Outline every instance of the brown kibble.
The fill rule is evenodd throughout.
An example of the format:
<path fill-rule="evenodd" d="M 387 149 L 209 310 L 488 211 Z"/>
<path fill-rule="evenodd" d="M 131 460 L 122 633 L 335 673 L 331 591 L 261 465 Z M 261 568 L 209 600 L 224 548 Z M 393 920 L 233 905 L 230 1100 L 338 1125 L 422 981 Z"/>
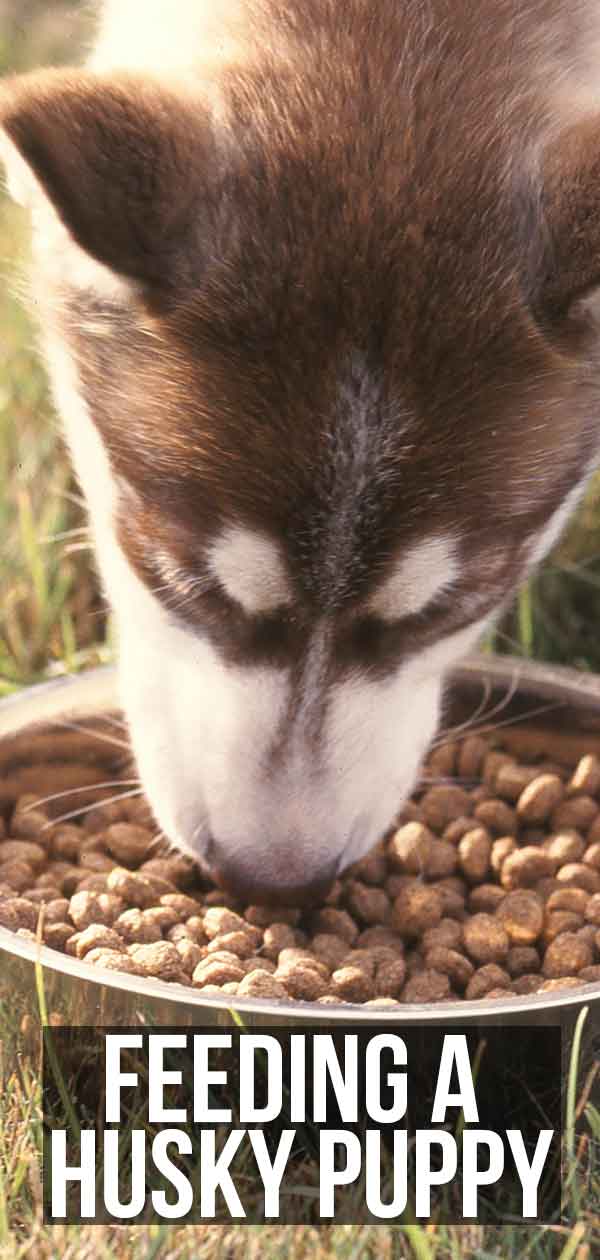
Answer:
<path fill-rule="evenodd" d="M 175 888 L 185 888 L 194 879 L 195 867 L 193 860 L 186 855 L 171 852 L 167 858 L 153 858 L 143 862 L 139 869 L 140 873 L 149 878 L 155 876 L 164 880 L 171 885 L 171 891 Z"/>
<path fill-rule="evenodd" d="M 85 961 L 109 970 L 113 970 L 130 974 L 140 977 L 145 974 L 137 963 L 125 953 L 99 948 L 90 951 L 86 956 Z"/>
<path fill-rule="evenodd" d="M 346 911 L 331 907 L 318 911 L 314 918 L 313 928 L 316 933 L 331 934 L 342 937 L 350 944 L 354 943 L 358 935 L 359 930 L 353 918 Z"/>
<path fill-rule="evenodd" d="M 34 878 L 33 870 L 28 864 L 21 862 L 14 861 L 0 864 L 0 882 L 8 884 L 14 892 L 22 892 L 33 882 Z"/>
<path fill-rule="evenodd" d="M 596 893 L 589 897 L 584 908 L 585 919 L 592 924 L 600 927 L 600 894 Z"/>
<path fill-rule="evenodd" d="M 148 921 L 155 923 L 163 934 L 168 932 L 174 926 L 178 923 L 178 917 L 176 913 L 172 908 L 161 905 L 152 905 L 143 912 Z"/>
<path fill-rule="evenodd" d="M 454 889 L 448 886 L 445 881 L 437 881 L 433 886 L 439 898 L 442 916 L 459 920 L 463 920 L 465 913 L 465 902 L 464 895 L 459 893 Z"/>
<path fill-rule="evenodd" d="M 503 987 L 495 987 L 486 993 L 486 999 L 493 1000 L 504 999 L 508 997 L 512 997 L 513 993 L 512 989 L 507 989 Z"/>
<path fill-rule="evenodd" d="M 399 998 L 406 976 L 406 964 L 404 958 L 397 956 L 396 958 L 383 962 L 377 967 L 373 986 L 377 994 L 384 997 Z"/>
<path fill-rule="evenodd" d="M 553 832 L 572 828 L 585 834 L 598 815 L 600 807 L 598 803 L 593 797 L 586 795 L 579 795 L 563 801 L 553 810 L 550 821 Z"/>
<path fill-rule="evenodd" d="M 481 771 L 481 776 L 484 784 L 490 788 L 495 789 L 496 778 L 499 771 L 503 766 L 513 764 L 513 758 L 504 752 L 492 751 L 487 753 L 484 759 Z"/>
<path fill-rule="evenodd" d="M 85 834 L 80 827 L 66 823 L 55 828 L 51 834 L 51 848 L 55 857 L 71 862 L 75 862 L 82 847 L 82 843 L 86 838 Z"/>
<path fill-rule="evenodd" d="M 490 836 L 485 827 L 481 826 L 473 829 L 466 833 L 458 843 L 458 854 L 460 866 L 468 880 L 473 883 L 478 883 L 484 880 L 489 868 L 492 844 Z"/>
<path fill-rule="evenodd" d="M 39 871 L 47 861 L 47 855 L 45 850 L 41 845 L 30 840 L 20 839 L 7 839 L 0 842 L 0 865 L 10 864 L 14 862 L 25 864 L 34 871 Z"/>
<path fill-rule="evenodd" d="M 293 968 L 297 966 L 303 968 L 311 968 L 324 979 L 328 978 L 329 970 L 325 963 L 309 950 L 298 947 L 281 949 L 278 960 L 278 970 L 282 969 Z"/>
<path fill-rule="evenodd" d="M 458 949 L 462 946 L 463 938 L 462 925 L 452 918 L 443 918 L 438 924 L 426 930 L 423 934 L 421 945 L 424 951 L 439 948 Z"/>
<path fill-rule="evenodd" d="M 583 980 L 587 983 L 600 983 L 600 963 L 583 968 L 579 973 L 579 979 Z"/>
<path fill-rule="evenodd" d="M 219 950 L 228 950 L 242 959 L 250 957 L 254 952 L 259 942 L 250 933 L 257 930 L 248 926 L 248 931 L 241 930 L 224 933 L 210 940 L 207 946 L 207 954 L 213 953 Z"/>
<path fill-rule="evenodd" d="M 280 952 L 286 948 L 293 948 L 296 944 L 296 932 L 290 925 L 282 922 L 275 922 L 264 929 L 263 942 L 263 951 L 267 958 L 277 960 Z"/>
<path fill-rule="evenodd" d="M 576 932 L 583 924 L 583 919 L 581 915 L 570 911 L 556 911 L 546 915 L 543 932 L 543 939 L 546 946 L 558 936 L 566 932 Z"/>
<path fill-rule="evenodd" d="M 118 951 L 124 951 L 125 947 L 119 934 L 113 929 L 101 924 L 92 924 L 79 933 L 75 951 L 77 958 L 83 958 L 93 949 L 97 948 Z"/>
<path fill-rule="evenodd" d="M 494 872 L 498 875 L 505 860 L 510 854 L 516 850 L 517 846 L 516 842 L 513 836 L 503 836 L 497 838 L 492 845 L 490 860 L 490 864 Z"/>
<path fill-rule="evenodd" d="M 473 913 L 486 913 L 493 914 L 504 899 L 506 895 L 506 890 L 496 884 L 485 883 L 472 887 L 469 896 L 469 910 Z"/>
<path fill-rule="evenodd" d="M 65 950 L 67 942 L 72 937 L 72 925 L 67 923 L 54 923 L 43 926 L 42 932 L 44 943 L 49 947 L 61 951 Z"/>
<path fill-rule="evenodd" d="M 515 888 L 531 886 L 544 877 L 552 875 L 555 869 L 555 864 L 552 859 L 545 851 L 532 846 L 525 846 L 508 855 L 502 865 L 500 873 L 500 880 L 503 887 L 510 891 Z"/>
<path fill-rule="evenodd" d="M 333 970 L 339 970 L 347 967 L 360 968 L 369 978 L 373 978 L 378 960 L 378 950 L 369 950 L 353 949 L 347 952 L 339 968 Z M 384 958 L 387 958 L 388 952 L 384 950 Z"/>
<path fill-rule="evenodd" d="M 211 939 L 231 932 L 244 931 L 248 926 L 247 922 L 242 916 L 228 908 L 221 906 L 210 906 L 205 912 L 203 918 L 205 935 Z"/>
<path fill-rule="evenodd" d="M 385 924 L 389 918 L 391 910 L 390 900 L 386 892 L 382 888 L 368 886 L 358 881 L 349 881 L 346 887 L 345 899 L 347 908 L 354 918 L 367 925 Z"/>
<path fill-rule="evenodd" d="M 556 937 L 547 947 L 542 966 L 543 975 L 547 978 L 569 977 L 575 975 L 583 968 L 591 965 L 593 961 L 593 953 L 591 945 L 573 933 L 567 932 Z"/>
<path fill-rule="evenodd" d="M 328 981 L 323 978 L 315 968 L 299 962 L 286 967 L 279 967 L 274 978 L 280 981 L 289 996 L 298 1000 L 309 1001 L 314 1001 L 326 994 L 328 987 Z"/>
<path fill-rule="evenodd" d="M 567 829 L 552 835 L 544 841 L 544 849 L 553 860 L 558 867 L 571 862 L 579 862 L 585 852 L 585 842 L 579 833 L 573 829 Z"/>
<path fill-rule="evenodd" d="M 587 848 L 583 854 L 582 860 L 585 865 L 588 865 L 597 871 L 600 871 L 600 842 L 595 842 L 587 847 Z"/>
<path fill-rule="evenodd" d="M 539 775 L 539 768 L 519 764 L 513 761 L 502 764 L 495 776 L 494 787 L 499 796 L 513 803 L 517 802 L 523 793 Z"/>
<path fill-rule="evenodd" d="M 69 910 L 69 901 L 65 898 L 56 898 L 46 902 L 44 909 L 44 923 L 66 922 Z"/>
<path fill-rule="evenodd" d="M 108 907 L 102 902 L 100 894 L 87 891 L 78 891 L 70 898 L 69 907 L 69 915 L 78 930 L 83 930 L 93 924 L 111 926 L 113 921 Z"/>
<path fill-rule="evenodd" d="M 0 902 L 0 925 L 10 930 L 16 930 L 20 928 L 26 928 L 34 932 L 36 931 L 39 913 L 39 906 L 24 898 L 18 897 L 11 897 Z"/>
<path fill-rule="evenodd" d="M 590 894 L 600 893 L 600 872 L 582 863 L 569 863 L 556 872 L 556 880 L 561 884 L 582 888 Z"/>
<path fill-rule="evenodd" d="M 105 853 L 97 850 L 86 850 L 80 854 L 79 865 L 81 870 L 88 871 L 95 873 L 107 873 L 114 868 L 114 860 Z"/>
<path fill-rule="evenodd" d="M 339 968 L 348 951 L 348 944 L 343 938 L 330 934 L 324 934 L 315 935 L 312 942 L 312 950 L 331 972 Z"/>
<path fill-rule="evenodd" d="M 519 819 L 528 824 L 537 824 L 545 822 L 558 804 L 564 799 L 564 786 L 560 778 L 553 774 L 539 774 L 523 790 L 518 799 L 516 808 Z"/>
<path fill-rule="evenodd" d="M 515 945 L 531 945 L 541 933 L 544 921 L 544 911 L 542 902 L 535 892 L 524 889 L 520 889 L 507 893 L 496 910 L 497 917 L 507 934 L 511 943 Z"/>
<path fill-rule="evenodd" d="M 442 947 L 435 947 L 425 953 L 425 967 L 446 974 L 455 988 L 462 990 L 466 987 L 474 971 L 473 965 L 465 955 L 455 950 Z"/>
<path fill-rule="evenodd" d="M 508 834 L 514 835 L 517 831 L 518 825 L 517 817 L 514 809 L 501 800 L 493 798 L 481 802 L 475 806 L 474 817 L 479 823 L 495 835 L 500 836 Z"/>
<path fill-rule="evenodd" d="M 567 988 L 579 988 L 582 982 L 579 976 L 563 976 L 565 977 L 547 979 L 540 984 L 538 992 L 546 992 L 558 990 L 562 991 Z"/>
<path fill-rule="evenodd" d="M 408 939 L 420 936 L 423 932 L 439 923 L 443 915 L 442 900 L 440 894 L 434 886 L 426 886 L 415 880 L 401 891 L 394 901 L 392 913 L 392 926 L 404 937 Z"/>
<path fill-rule="evenodd" d="M 180 921 L 187 921 L 190 917 L 201 914 L 202 908 L 201 904 L 194 898 L 180 892 L 164 893 L 160 896 L 160 904 L 168 907 L 176 913 Z"/>
<path fill-rule="evenodd" d="M 446 1000 L 450 993 L 450 982 L 446 974 L 430 969 L 426 969 L 411 976 L 406 982 L 401 999 L 405 1003 L 432 1003 Z"/>
<path fill-rule="evenodd" d="M 253 955 L 244 960 L 246 974 L 253 970 L 263 970 L 271 974 L 275 974 L 277 967 L 275 962 L 260 955 Z"/>
<path fill-rule="evenodd" d="M 408 874 L 422 874 L 427 864 L 434 842 L 433 832 L 424 824 L 420 822 L 407 822 L 397 830 L 388 842 L 387 851 L 388 858 L 392 866 Z"/>
<path fill-rule="evenodd" d="M 542 976 L 538 973 L 526 973 L 515 978 L 513 982 L 513 991 L 519 995 L 527 995 L 538 992 L 542 983 Z"/>
<path fill-rule="evenodd" d="M 366 1001 L 374 995 L 373 984 L 372 980 L 363 967 L 347 965 L 335 971 L 331 977 L 331 991 L 335 996 L 339 996 L 349 1002 L 358 1003 Z"/>
<path fill-rule="evenodd" d="M 600 792 L 600 761 L 594 754 L 587 754 L 580 759 L 566 787 L 566 793 L 569 797 L 581 794 L 595 796 Z"/>
<path fill-rule="evenodd" d="M 381 996 L 370 999 L 363 1005 L 370 1007 L 383 1008 L 398 1007 L 398 1000 L 390 997 Z M 320 999 L 320 1002 L 329 1004 L 335 1001 L 335 999 L 323 998 L 325 999 Z"/>
<path fill-rule="evenodd" d="M 245 918 L 246 922 L 258 927 L 267 927 L 271 925 L 274 911 L 273 907 L 252 905 L 248 907 L 245 912 Z M 300 916 L 300 911 L 291 907 L 278 906 L 276 910 L 278 921 L 283 922 L 291 926 L 295 926 L 299 922 Z"/>
<path fill-rule="evenodd" d="M 151 943 L 137 944 L 129 947 L 130 957 L 146 976 L 158 977 L 164 980 L 172 980 L 179 979 L 182 971 L 181 960 L 176 947 L 168 941 L 158 941 Z"/>
<path fill-rule="evenodd" d="M 161 939 L 161 929 L 155 920 L 147 917 L 146 912 L 135 907 L 121 913 L 114 921 L 114 928 L 126 943 L 154 943 Z"/>
<path fill-rule="evenodd" d="M 191 976 L 203 956 L 202 948 L 189 938 L 184 937 L 174 943 L 181 961 L 181 965 L 187 976 Z"/>
<path fill-rule="evenodd" d="M 468 793 L 462 788 L 454 784 L 443 784 L 429 788 L 425 793 L 421 801 L 421 806 L 425 823 L 434 831 L 441 833 L 449 822 L 458 817 L 469 813 L 470 805 Z"/>
<path fill-rule="evenodd" d="M 484 760 L 489 750 L 487 742 L 477 734 L 468 737 L 460 744 L 458 752 L 457 770 L 459 779 L 472 780 L 478 779 L 482 770 Z"/>
<path fill-rule="evenodd" d="M 483 997 L 491 990 L 495 988 L 510 988 L 511 982 L 508 972 L 494 963 L 488 963 L 475 971 L 468 984 L 465 993 L 466 1000 L 475 1000 Z"/>
<path fill-rule="evenodd" d="M 273 975 L 262 969 L 254 969 L 245 975 L 238 985 L 238 995 L 243 996 L 273 998 L 285 1001 L 288 995 L 282 982 Z"/>
<path fill-rule="evenodd" d="M 575 887 L 559 887 L 551 893 L 548 899 L 546 907 L 547 912 L 562 910 L 570 911 L 584 916 L 590 897 L 586 890 Z"/>
<path fill-rule="evenodd" d="M 454 742 L 439 743 L 435 748 L 431 749 L 428 755 L 428 767 L 433 775 L 450 776 L 454 774 L 456 768 L 457 746 Z"/>
<path fill-rule="evenodd" d="M 538 950 L 532 946 L 528 945 L 515 945 L 510 948 L 506 957 L 506 968 L 512 978 L 515 978 L 525 974 L 539 971 L 540 965 L 540 958 Z"/>
<path fill-rule="evenodd" d="M 506 930 L 496 917 L 488 914 L 480 913 L 465 922 L 463 929 L 464 943 L 469 955 L 479 963 L 497 962 L 503 960 L 507 955 L 510 942 Z"/>
<path fill-rule="evenodd" d="M 154 904 L 155 896 L 150 881 L 143 876 L 139 871 L 134 872 L 122 867 L 115 867 L 107 876 L 107 890 L 121 897 L 130 905 L 142 909 L 147 908 Z"/>
<path fill-rule="evenodd" d="M 384 882 L 387 872 L 387 865 L 384 844 L 380 844 L 363 858 L 353 864 L 349 869 L 348 874 L 370 885 L 377 886 Z"/>
<path fill-rule="evenodd" d="M 137 866 L 147 858 L 152 841 L 152 834 L 146 829 L 129 822 L 116 822 L 107 827 L 104 833 L 104 840 L 109 851 L 120 865 Z"/>
<path fill-rule="evenodd" d="M 458 859 L 455 845 L 443 839 L 436 838 L 427 861 L 425 873 L 427 878 L 434 881 L 453 875 L 457 868 Z"/>
<path fill-rule="evenodd" d="M 401 938 L 398 933 L 390 928 L 377 925 L 363 929 L 355 943 L 362 948 L 370 948 L 383 945 L 391 947 L 397 952 L 402 952 L 403 948 L 403 944 Z"/>
<path fill-rule="evenodd" d="M 442 840 L 456 846 L 464 834 L 473 828 L 474 824 L 474 819 L 470 816 L 461 816 L 446 825 L 442 834 Z"/>

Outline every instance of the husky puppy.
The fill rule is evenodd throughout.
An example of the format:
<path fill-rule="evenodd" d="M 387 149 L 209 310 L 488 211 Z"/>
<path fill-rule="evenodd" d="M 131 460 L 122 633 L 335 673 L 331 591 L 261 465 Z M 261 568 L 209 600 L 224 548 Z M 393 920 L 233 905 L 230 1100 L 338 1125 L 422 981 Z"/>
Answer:
<path fill-rule="evenodd" d="M 557 538 L 597 461 L 600 444 L 600 344 L 596 298 L 600 273 L 600 10 L 591 0 L 282 0 L 105 0 L 92 55 L 83 69 L 44 71 L 5 82 L 0 95 L 0 124 L 10 189 L 33 212 L 32 287 L 56 400 L 89 510 L 102 580 L 118 621 L 122 699 L 143 784 L 163 831 L 247 901 L 310 898 L 383 835 L 410 789 L 439 720 L 444 672 L 466 652 Z"/>

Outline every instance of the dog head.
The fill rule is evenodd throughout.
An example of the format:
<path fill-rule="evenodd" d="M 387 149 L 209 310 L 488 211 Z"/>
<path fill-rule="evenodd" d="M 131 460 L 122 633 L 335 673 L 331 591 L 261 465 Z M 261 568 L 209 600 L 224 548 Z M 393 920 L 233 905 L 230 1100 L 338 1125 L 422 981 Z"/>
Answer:
<path fill-rule="evenodd" d="M 552 121 L 524 60 L 503 64 L 501 38 L 482 57 L 467 43 L 460 54 L 408 38 L 401 59 L 386 28 L 373 20 L 353 61 L 343 41 L 327 78 L 318 56 L 229 74 L 218 114 L 200 94 L 146 78 L 53 72 L 15 81 L 5 88 L 1 117 L 13 171 L 31 181 L 38 223 L 34 278 L 58 405 L 89 506 L 103 579 L 118 620 L 123 701 L 144 786 L 164 832 L 248 900 L 312 894 L 383 835 L 410 789 L 438 723 L 443 674 L 467 650 L 556 538 L 595 461 L 599 438 L 600 369 L 594 301 L 600 255 L 600 119 L 594 115 Z"/>

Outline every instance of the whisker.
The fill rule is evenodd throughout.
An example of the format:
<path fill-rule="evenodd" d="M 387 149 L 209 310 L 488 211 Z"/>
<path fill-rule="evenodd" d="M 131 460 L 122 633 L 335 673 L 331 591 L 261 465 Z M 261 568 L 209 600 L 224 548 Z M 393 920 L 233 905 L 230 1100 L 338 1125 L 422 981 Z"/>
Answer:
<path fill-rule="evenodd" d="M 109 714 L 101 714 L 97 716 L 98 720 L 101 720 L 109 724 L 114 726 L 123 731 L 127 731 L 127 725 L 125 721 Z"/>
<path fill-rule="evenodd" d="M 484 701 L 480 703 L 475 712 L 468 720 L 455 727 L 448 728 L 431 747 L 436 747 L 441 743 L 447 742 L 448 735 L 452 736 L 457 733 L 464 730 L 473 730 L 473 724 L 480 716 L 485 718 L 488 723 L 492 717 L 502 712 L 510 703 L 517 691 L 520 677 L 520 670 L 515 668 L 505 694 L 488 713 L 485 713 L 485 707 L 491 691 L 491 682 L 486 679 L 484 683 L 485 692 Z"/>
<path fill-rule="evenodd" d="M 486 726 L 476 728 L 475 733 L 480 734 L 492 733 L 498 730 L 515 725 L 529 720 L 534 717 L 540 716 L 551 711 L 555 711 L 564 706 L 565 701 L 559 700 L 560 701 L 548 702 L 543 705 L 538 706 L 520 715 L 509 718 L 503 721 Z"/>
<path fill-rule="evenodd" d="M 129 744 L 110 735 L 105 735 L 76 723 L 61 719 L 62 720 L 56 720 L 56 724 L 65 729 L 73 730 L 74 731 L 110 744 L 117 748 L 121 748 L 130 753 L 131 749 Z"/>
<path fill-rule="evenodd" d="M 492 684 L 489 679 L 485 679 L 482 684 L 483 688 L 483 693 L 482 698 L 471 716 L 460 724 L 441 731 L 439 737 L 431 744 L 431 750 L 437 747 L 441 744 L 447 742 L 448 738 L 453 736 L 466 729 L 483 714 L 491 694 L 492 688 Z"/>
<path fill-rule="evenodd" d="M 141 786 L 141 781 L 138 778 L 134 779 L 119 779 L 97 783 L 91 783 L 86 786 L 79 786 L 68 789 L 40 798 L 23 808 L 20 812 L 24 814 L 41 806 L 62 798 L 70 796 L 77 793 L 86 792 L 92 790 L 116 787 L 120 785 L 125 786 Z"/>
<path fill-rule="evenodd" d="M 101 801 L 95 801 L 86 806 L 75 809 L 56 818 L 48 821 L 42 828 L 43 831 L 50 827 L 55 826 L 59 823 L 67 821 L 74 817 L 78 817 L 90 812 L 92 809 L 102 807 L 117 802 L 141 796 L 143 793 L 141 788 L 137 788 L 136 790 L 124 793 L 120 793 Z"/>

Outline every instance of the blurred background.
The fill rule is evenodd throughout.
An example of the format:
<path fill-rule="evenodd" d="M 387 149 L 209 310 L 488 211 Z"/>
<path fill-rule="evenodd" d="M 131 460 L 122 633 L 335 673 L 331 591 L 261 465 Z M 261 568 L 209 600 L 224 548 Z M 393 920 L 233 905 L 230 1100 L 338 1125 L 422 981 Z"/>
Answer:
<path fill-rule="evenodd" d="M 44 372 L 36 351 L 36 330 L 20 299 L 26 288 L 27 228 L 26 215 L 11 204 L 0 190 L 0 696 L 31 682 L 109 660 L 113 651 L 109 618 L 97 584 L 81 499 L 70 469 L 49 398 Z M 584 671 L 600 670 L 600 473 L 591 485 L 587 498 L 551 558 L 518 594 L 512 609 L 485 644 L 485 649 L 571 664 Z M 80 60 L 93 28 L 92 6 L 79 0 L 0 0 L 0 74 L 6 74 L 38 66 Z"/>

